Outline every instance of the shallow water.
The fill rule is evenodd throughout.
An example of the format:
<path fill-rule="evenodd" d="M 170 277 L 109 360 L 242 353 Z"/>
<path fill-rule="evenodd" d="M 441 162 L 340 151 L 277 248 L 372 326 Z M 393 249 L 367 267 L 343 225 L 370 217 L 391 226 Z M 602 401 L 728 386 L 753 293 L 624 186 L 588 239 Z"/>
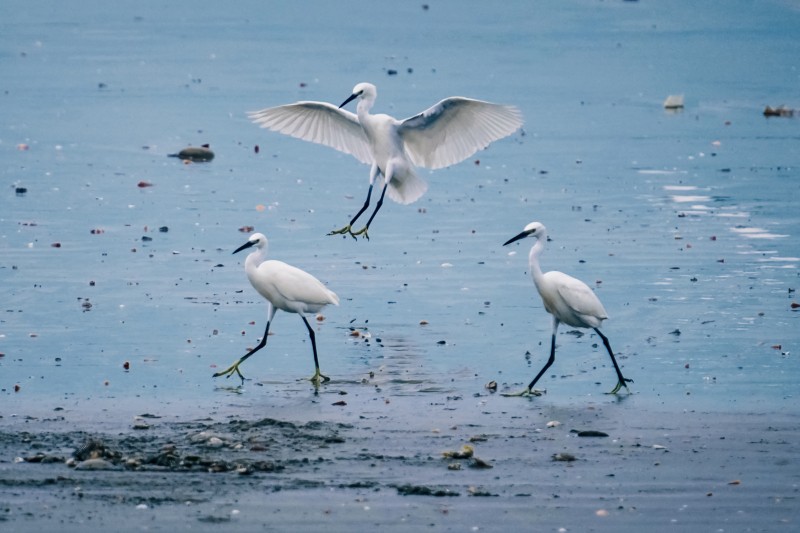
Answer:
<path fill-rule="evenodd" d="M 448 2 L 396 6 L 312 2 L 325 15 L 312 19 L 281 6 L 244 1 L 222 11 L 217 4 L 200 2 L 194 10 L 152 2 L 127 3 L 110 13 L 88 1 L 68 8 L 7 1 L 0 33 L 0 146 L 4 187 L 0 192 L 0 277 L 4 289 L 0 330 L 0 398 L 3 416 L 44 416 L 56 409 L 127 427 L 133 414 L 286 413 L 297 418 L 387 416 L 399 428 L 435 427 L 484 412 L 513 417 L 530 413 L 531 403 L 487 395 L 483 384 L 496 379 L 502 390 L 523 387 L 546 361 L 551 326 L 526 270 L 528 244 L 501 246 L 532 219 L 545 222 L 551 235 L 542 266 L 567 272 L 595 287 L 611 317 L 604 327 L 636 394 L 622 401 L 617 416 L 636 428 L 656 412 L 797 413 L 798 335 L 797 285 L 800 248 L 798 118 L 763 118 L 764 106 L 796 105 L 799 6 L 789 0 L 718 7 L 679 3 L 573 1 L 471 6 L 468 11 Z M 423 174 L 430 184 L 428 195 L 409 207 L 387 202 L 371 228 L 369 242 L 324 235 L 349 220 L 366 194 L 368 168 L 346 155 L 261 130 L 249 122 L 244 112 L 301 99 L 341 102 L 359 80 L 378 84 L 377 110 L 407 117 L 454 93 L 520 106 L 527 121 L 524 130 L 456 166 Z M 314 371 L 305 329 L 298 317 L 278 313 L 267 348 L 243 364 L 247 386 L 210 376 L 242 354 L 262 335 L 267 308 L 246 281 L 242 257 L 230 253 L 247 238 L 243 225 L 268 234 L 271 255 L 314 273 L 341 297 L 341 306 L 326 309 L 317 333 L 322 369 L 334 379 L 317 397 L 303 378 Z M 549 392 L 533 404 L 550 415 L 596 403 L 611 405 L 617 400 L 601 394 L 614 386 L 614 371 L 593 334 L 578 336 L 562 325 L 556 362 L 539 384 Z M 214 162 L 188 165 L 166 155 L 205 142 L 217 152 Z M 667 113 L 661 104 L 669 94 L 685 94 L 685 110 Z M 346 391 L 348 407 L 330 406 Z M 350 336 L 353 327 L 371 337 Z"/>

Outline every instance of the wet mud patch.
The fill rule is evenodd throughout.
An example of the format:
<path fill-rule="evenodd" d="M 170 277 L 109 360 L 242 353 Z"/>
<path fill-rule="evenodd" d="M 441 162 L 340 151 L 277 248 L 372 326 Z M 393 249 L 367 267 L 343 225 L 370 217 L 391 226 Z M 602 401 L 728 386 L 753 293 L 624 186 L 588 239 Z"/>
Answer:
<path fill-rule="evenodd" d="M 213 473 L 234 472 L 242 476 L 259 472 L 273 473 L 301 468 L 312 463 L 320 463 L 332 460 L 335 446 L 346 442 L 343 432 L 351 427 L 347 425 L 314 421 L 301 424 L 268 418 L 250 421 L 237 419 L 226 422 L 209 422 L 199 421 L 184 423 L 154 424 L 127 434 L 99 434 L 82 431 L 68 432 L 40 432 L 0 433 L 0 446 L 16 455 L 15 462 L 60 465 L 77 470 L 123 470 L 133 472 L 204 472 Z"/>

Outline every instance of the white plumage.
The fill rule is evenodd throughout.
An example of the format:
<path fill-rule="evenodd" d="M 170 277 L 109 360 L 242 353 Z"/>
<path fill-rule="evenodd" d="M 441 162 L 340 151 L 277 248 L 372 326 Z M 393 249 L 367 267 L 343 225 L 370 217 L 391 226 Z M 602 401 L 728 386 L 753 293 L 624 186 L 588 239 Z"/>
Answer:
<path fill-rule="evenodd" d="M 420 198 L 427 191 L 427 184 L 415 173 L 415 166 L 437 169 L 460 162 L 497 140 L 510 135 L 522 126 L 521 114 L 517 108 L 463 97 L 446 98 L 423 112 L 401 121 L 385 114 L 369 114 L 377 96 L 376 87 L 369 83 L 358 83 L 350 96 L 338 107 L 325 102 L 304 101 L 249 113 L 250 118 L 262 127 L 304 140 L 328 146 L 342 152 L 350 154 L 363 163 L 371 165 L 369 191 L 365 203 L 347 226 L 330 234 L 368 235 L 368 228 L 381 206 L 385 194 L 398 203 L 409 204 Z M 375 180 L 383 181 L 383 189 L 377 205 L 367 224 L 361 230 L 353 232 L 351 227 L 369 205 Z M 358 97 L 357 115 L 341 108 Z"/>
<path fill-rule="evenodd" d="M 542 300 L 546 311 L 552 315 L 553 320 L 550 356 L 547 363 L 530 383 L 527 388 L 520 393 L 510 395 L 537 395 L 541 393 L 533 389 L 535 384 L 553 363 L 555 358 L 556 336 L 558 327 L 561 321 L 573 327 L 591 328 L 600 336 L 610 356 L 618 377 L 618 383 L 610 393 L 615 394 L 624 386 L 627 390 L 627 382 L 633 381 L 623 377 L 607 338 L 599 330 L 602 323 L 608 316 L 601 302 L 594 292 L 582 281 L 559 271 L 542 272 L 538 259 L 544 248 L 548 233 L 544 225 L 538 222 L 532 222 L 526 226 L 522 232 L 507 241 L 504 246 L 527 237 L 532 237 L 537 240 L 529 252 L 529 266 L 532 278 Z"/>
<path fill-rule="evenodd" d="M 321 380 L 326 382 L 329 378 L 321 374 L 318 359 L 314 331 L 305 316 L 306 313 L 316 313 L 329 304 L 339 305 L 339 298 L 335 293 L 327 288 L 315 277 L 300 269 L 277 260 L 266 260 L 268 245 L 267 238 L 261 233 L 252 234 L 247 242 L 238 248 L 233 253 L 252 247 L 257 248 L 248 255 L 245 261 L 245 272 L 251 284 L 268 302 L 268 318 L 264 335 L 259 344 L 226 370 L 214 374 L 214 378 L 225 374 L 228 378 L 235 373 L 244 381 L 244 377 L 239 370 L 239 365 L 254 353 L 266 345 L 270 325 L 278 309 L 300 315 L 308 330 L 311 341 L 315 364 L 315 373 L 311 380 L 318 385 Z"/>

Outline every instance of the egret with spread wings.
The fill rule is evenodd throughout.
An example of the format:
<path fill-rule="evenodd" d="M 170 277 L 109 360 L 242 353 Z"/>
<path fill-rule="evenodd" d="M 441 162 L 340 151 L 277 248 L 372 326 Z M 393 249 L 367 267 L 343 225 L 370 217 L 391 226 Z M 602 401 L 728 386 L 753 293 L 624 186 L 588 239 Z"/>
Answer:
<path fill-rule="evenodd" d="M 324 145 L 352 155 L 361 162 L 371 165 L 367 198 L 361 208 L 346 226 L 328 234 L 349 234 L 354 237 L 362 235 L 369 240 L 368 228 L 382 205 L 385 195 L 401 204 L 409 204 L 419 199 L 427 191 L 427 184 L 415 172 L 416 166 L 434 169 L 443 168 L 462 161 L 495 141 L 510 135 L 523 125 L 521 114 L 517 108 L 463 97 L 448 97 L 423 112 L 404 120 L 398 120 L 386 114 L 369 114 L 377 95 L 376 87 L 369 83 L 358 83 L 351 94 L 339 107 L 324 102 L 304 101 L 249 113 L 250 118 L 262 127 L 304 140 Z M 383 183 L 379 199 L 372 214 L 363 228 L 353 232 L 354 223 L 369 207 L 374 185 Z M 342 108 L 354 99 L 358 99 L 356 115 Z"/>

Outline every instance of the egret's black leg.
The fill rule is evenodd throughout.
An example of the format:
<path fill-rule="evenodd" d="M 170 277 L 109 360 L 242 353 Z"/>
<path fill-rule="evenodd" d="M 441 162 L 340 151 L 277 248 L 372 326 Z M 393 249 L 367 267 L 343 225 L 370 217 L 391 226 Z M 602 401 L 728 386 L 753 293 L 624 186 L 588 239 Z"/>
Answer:
<path fill-rule="evenodd" d="M 242 357 L 230 367 L 223 371 L 215 373 L 212 377 L 218 377 L 224 375 L 228 378 L 235 372 L 242 380 L 242 384 L 244 384 L 245 379 L 239 369 L 239 365 L 256 352 L 261 349 L 266 345 L 271 321 L 271 319 L 267 321 L 264 335 L 259 344 Z"/>
<path fill-rule="evenodd" d="M 361 208 L 351 220 L 348 225 L 340 229 L 331 231 L 328 235 L 332 235 L 350 233 L 355 240 L 355 235 L 351 232 L 352 226 L 355 222 L 368 208 L 370 204 L 371 195 L 373 190 L 373 185 L 374 184 L 370 183 L 368 190 L 367 196 L 363 205 Z"/>
<path fill-rule="evenodd" d="M 559 321 L 554 318 L 551 342 L 551 349 L 549 358 L 544 366 L 530 383 L 526 389 L 518 393 L 504 394 L 504 396 L 520 396 L 541 395 L 541 391 L 536 391 L 533 387 L 554 362 L 555 358 L 556 341 L 556 337 Z"/>
<path fill-rule="evenodd" d="M 616 394 L 623 386 L 628 390 L 627 382 L 633 382 L 633 380 L 625 378 L 622 374 L 619 366 L 616 360 L 607 337 L 597 328 L 593 328 L 595 332 L 599 335 L 610 356 L 618 378 L 618 382 L 614 389 L 609 394 Z"/>
<path fill-rule="evenodd" d="M 363 234 L 366 239 L 369 240 L 368 229 L 372 221 L 383 204 L 384 197 L 388 186 L 388 180 L 384 185 L 379 199 L 376 205 L 375 209 L 364 228 L 351 234 L 355 236 Z"/>
<path fill-rule="evenodd" d="M 542 376 L 553 364 L 555 359 L 556 337 L 555 333 L 553 333 L 551 343 L 551 349 L 549 358 L 547 362 L 543 368 L 539 372 L 536 376 L 530 383 L 527 388 L 528 392 L 532 392 L 534 386 Z"/>
<path fill-rule="evenodd" d="M 306 317 L 301 315 L 301 317 L 305 324 L 308 330 L 311 341 L 315 365 L 315 372 L 314 376 L 310 379 L 315 385 L 319 385 L 320 381 L 325 382 L 330 380 L 330 378 L 321 374 L 318 358 L 314 332 Z"/>

